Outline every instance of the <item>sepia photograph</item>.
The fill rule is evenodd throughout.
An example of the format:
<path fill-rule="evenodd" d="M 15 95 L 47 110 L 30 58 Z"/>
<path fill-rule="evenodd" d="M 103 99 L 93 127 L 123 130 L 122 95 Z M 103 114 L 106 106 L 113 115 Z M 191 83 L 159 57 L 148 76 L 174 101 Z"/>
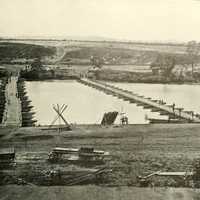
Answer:
<path fill-rule="evenodd" d="M 0 0 L 0 200 L 140 200 L 200 200 L 200 0 Z"/>

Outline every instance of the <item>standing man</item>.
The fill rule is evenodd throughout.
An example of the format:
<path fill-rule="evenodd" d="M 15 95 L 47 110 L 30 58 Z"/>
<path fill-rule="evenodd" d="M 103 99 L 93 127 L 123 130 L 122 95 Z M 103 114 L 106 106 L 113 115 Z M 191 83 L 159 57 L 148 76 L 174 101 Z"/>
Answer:
<path fill-rule="evenodd" d="M 173 102 L 172 107 L 173 113 L 175 110 L 175 102 L 174 104 Z"/>

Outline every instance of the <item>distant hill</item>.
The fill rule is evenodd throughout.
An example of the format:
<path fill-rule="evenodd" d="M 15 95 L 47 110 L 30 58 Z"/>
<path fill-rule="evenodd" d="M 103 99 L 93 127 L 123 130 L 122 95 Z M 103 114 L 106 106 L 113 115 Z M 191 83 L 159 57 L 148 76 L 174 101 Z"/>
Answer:
<path fill-rule="evenodd" d="M 112 38 L 111 38 L 96 36 L 44 36 L 46 37 L 42 36 L 21 36 L 19 37 L 0 37 L 0 40 L 10 40 L 8 39 L 13 40 L 74 40 L 91 41 L 120 41 Z"/>

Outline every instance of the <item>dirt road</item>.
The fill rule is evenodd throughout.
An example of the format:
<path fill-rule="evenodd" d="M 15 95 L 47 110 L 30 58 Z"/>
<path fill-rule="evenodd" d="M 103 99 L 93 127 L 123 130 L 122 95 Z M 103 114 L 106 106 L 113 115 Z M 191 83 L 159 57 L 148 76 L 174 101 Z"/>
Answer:
<path fill-rule="evenodd" d="M 21 119 L 21 103 L 19 97 L 18 99 L 17 88 L 17 80 L 18 80 L 17 76 L 12 76 L 8 79 L 8 83 L 6 86 L 5 97 L 6 95 L 6 105 L 4 113 L 3 122 L 4 125 L 7 126 L 13 126 L 20 127 L 22 122 Z"/>
<path fill-rule="evenodd" d="M 80 200 L 78 199 L 85 200 L 103 200 L 107 199 L 112 200 L 145 200 L 149 199 L 156 200 L 198 200 L 200 195 L 200 191 L 191 189 L 181 188 L 158 188 L 154 189 L 150 188 L 123 187 L 114 187 L 108 188 L 96 186 L 84 186 L 62 187 L 57 186 L 53 187 L 42 187 L 20 186 L 5 186 L 0 188 L 0 192 L 1 196 L 0 199 L 5 200 L 34 200 L 38 199 L 43 200 Z"/>

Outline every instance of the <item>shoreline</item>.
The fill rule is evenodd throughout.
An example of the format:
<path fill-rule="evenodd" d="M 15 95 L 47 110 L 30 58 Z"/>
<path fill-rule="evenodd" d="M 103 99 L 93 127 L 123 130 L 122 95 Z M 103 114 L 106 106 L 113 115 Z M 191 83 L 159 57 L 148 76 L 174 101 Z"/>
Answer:
<path fill-rule="evenodd" d="M 138 82 L 130 81 L 114 80 L 98 79 L 96 80 L 100 81 L 104 81 L 112 83 L 125 83 L 123 84 L 127 83 L 130 84 L 130 83 L 137 84 L 155 84 L 172 85 L 200 85 L 200 82 L 143 82 L 145 81 Z M 43 82 L 62 81 L 76 81 L 80 79 L 76 78 L 73 78 L 69 77 L 71 78 L 56 78 L 40 79 L 33 79 L 29 80 L 23 79 L 26 81 L 30 81 L 30 82 L 34 81 Z M 1 81 L 1 77 L 0 79 Z"/>

